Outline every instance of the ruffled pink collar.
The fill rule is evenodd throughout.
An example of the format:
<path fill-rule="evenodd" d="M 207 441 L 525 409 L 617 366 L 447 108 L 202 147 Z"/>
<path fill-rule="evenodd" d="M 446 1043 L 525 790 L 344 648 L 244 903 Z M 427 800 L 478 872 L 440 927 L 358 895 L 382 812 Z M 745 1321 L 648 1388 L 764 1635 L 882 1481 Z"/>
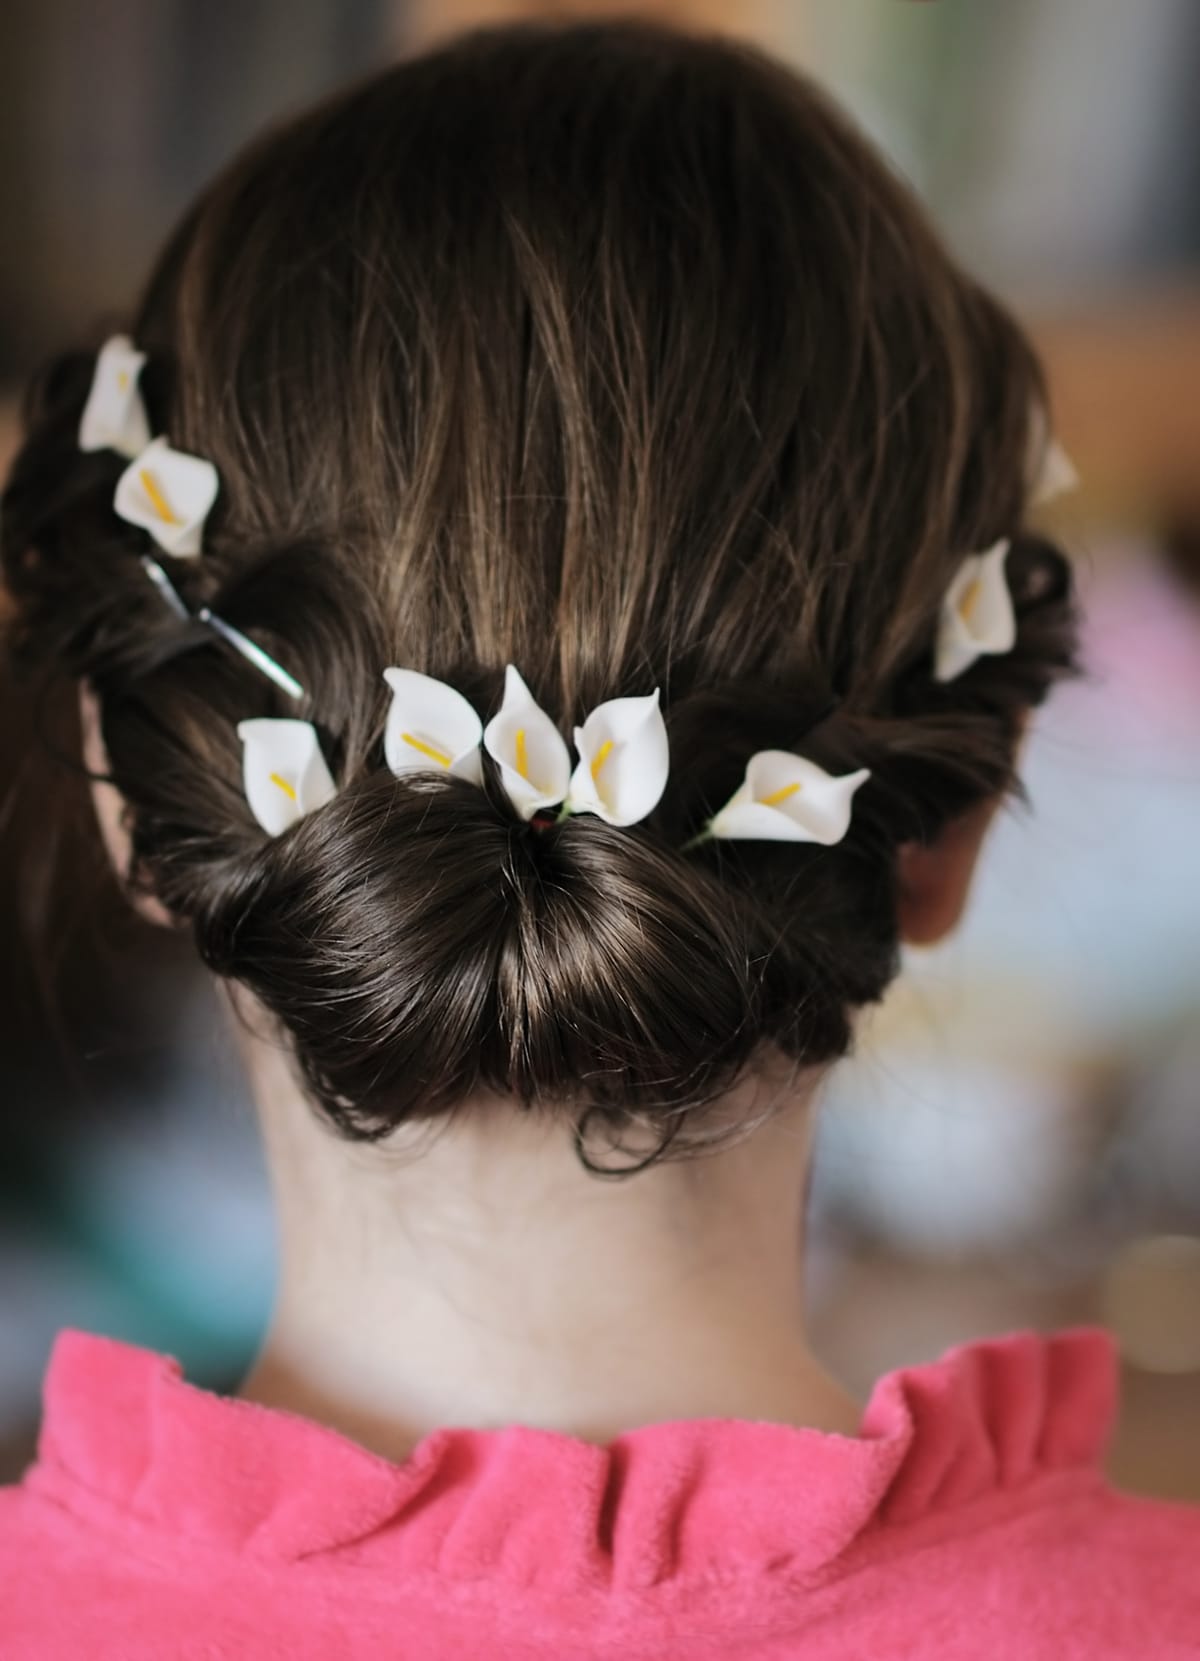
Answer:
<path fill-rule="evenodd" d="M 633 1430 L 606 1447 L 535 1429 L 438 1429 L 397 1465 L 327 1428 L 286 1412 L 217 1395 L 186 1382 L 178 1362 L 145 1349 L 71 1329 L 59 1334 L 46 1375 L 39 1457 L 25 1481 L 77 1510 L 117 1512 L 180 1539 L 276 1560 L 331 1554 L 362 1567 L 544 1585 L 644 1588 L 674 1577 L 714 1579 L 779 1569 L 791 1575 L 817 1573 L 861 1538 L 1073 1471 L 1094 1473 L 1115 1415 L 1116 1367 L 1111 1339 L 1100 1330 L 1078 1329 L 1044 1337 L 1025 1333 L 958 1347 L 935 1363 L 890 1373 L 874 1386 L 857 1439 L 751 1420 L 697 1420 L 657 1424 Z"/>

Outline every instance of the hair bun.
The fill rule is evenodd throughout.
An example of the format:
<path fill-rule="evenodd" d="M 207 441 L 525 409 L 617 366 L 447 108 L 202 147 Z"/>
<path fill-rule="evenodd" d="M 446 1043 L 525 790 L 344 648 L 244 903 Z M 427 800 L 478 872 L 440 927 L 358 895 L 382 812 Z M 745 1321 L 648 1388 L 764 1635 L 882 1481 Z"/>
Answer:
<path fill-rule="evenodd" d="M 523 1103 L 573 1101 L 660 1121 L 663 1127 L 724 1083 L 747 1057 L 760 991 L 746 909 L 713 874 L 687 866 L 652 837 L 582 815 L 542 827 L 506 816 L 484 790 L 458 779 L 371 773 L 349 783 L 326 807 L 258 850 L 253 877 L 231 884 L 195 914 L 199 945 L 210 968 L 245 983 L 292 1033 L 307 1082 L 340 1128 L 358 1138 L 376 1138 L 411 1117 L 433 1116 L 478 1089 L 512 1092 Z"/>

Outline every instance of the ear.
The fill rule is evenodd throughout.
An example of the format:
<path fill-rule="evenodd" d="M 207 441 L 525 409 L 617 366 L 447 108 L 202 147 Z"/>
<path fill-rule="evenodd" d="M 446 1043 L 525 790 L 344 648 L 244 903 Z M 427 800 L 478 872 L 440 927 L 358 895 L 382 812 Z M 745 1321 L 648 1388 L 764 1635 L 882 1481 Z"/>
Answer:
<path fill-rule="evenodd" d="M 931 844 L 905 844 L 898 852 L 900 936 L 907 945 L 929 946 L 940 942 L 956 928 L 965 909 L 982 846 L 999 805 L 997 798 L 983 802 L 947 826 Z"/>
<path fill-rule="evenodd" d="M 176 922 L 156 898 L 130 891 L 129 876 L 132 859 L 131 840 L 127 826 L 125 800 L 116 786 L 105 781 L 111 769 L 102 731 L 99 700 L 88 684 L 80 682 L 80 718 L 83 762 L 92 777 L 91 790 L 94 810 L 102 841 L 111 866 L 122 890 L 137 913 L 145 920 L 157 926 L 174 927 Z"/>

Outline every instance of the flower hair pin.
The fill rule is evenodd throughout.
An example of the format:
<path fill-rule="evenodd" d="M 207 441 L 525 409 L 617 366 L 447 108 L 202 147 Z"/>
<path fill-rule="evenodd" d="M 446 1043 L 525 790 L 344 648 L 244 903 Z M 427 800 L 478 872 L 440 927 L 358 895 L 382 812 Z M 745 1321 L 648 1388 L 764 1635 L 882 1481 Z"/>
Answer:
<path fill-rule="evenodd" d="M 438 769 L 481 783 L 481 745 L 497 764 L 503 788 L 516 812 L 526 821 L 557 805 L 560 817 L 591 812 L 612 825 L 627 826 L 647 817 L 660 800 L 669 772 L 668 742 L 657 690 L 648 696 L 611 700 L 596 707 L 574 734 L 579 763 L 572 769 L 568 747 L 550 717 L 539 707 L 515 666 L 507 666 L 502 707 L 485 727 L 468 701 L 445 683 L 409 670 L 390 668 L 383 675 L 393 693 L 384 741 L 387 763 L 395 775 Z"/>
<path fill-rule="evenodd" d="M 147 357 L 135 349 L 128 337 L 116 334 L 105 343 L 98 353 L 91 386 L 81 419 L 78 434 L 79 449 L 87 452 L 111 449 L 129 458 L 137 457 L 151 442 L 150 425 L 138 382 Z"/>
<path fill-rule="evenodd" d="M 1058 439 L 1050 433 L 1045 412 L 1040 405 L 1035 405 L 1030 425 L 1028 457 L 1026 471 L 1030 501 L 1033 506 L 1040 506 L 1079 487 L 1080 479 L 1074 464 Z"/>
<path fill-rule="evenodd" d="M 569 748 L 514 666 L 507 667 L 502 707 L 485 727 L 474 707 L 457 689 L 431 676 L 394 666 L 383 673 L 392 695 L 384 736 L 385 760 L 395 777 L 438 770 L 481 787 L 485 750 L 496 763 L 504 790 L 516 812 L 527 821 L 557 805 L 559 818 L 589 812 L 614 825 L 629 825 L 645 817 L 660 799 L 669 771 L 667 736 L 656 691 L 648 696 L 611 700 L 598 706 L 574 733 L 578 762 L 572 769 Z M 297 720 L 256 720 L 241 723 L 238 730 L 244 745 L 244 788 L 248 803 L 261 827 L 275 836 L 330 800 L 335 790 L 313 726 Z"/>
<path fill-rule="evenodd" d="M 261 718 L 242 721 L 236 729 L 243 745 L 243 786 L 248 804 L 260 826 L 272 836 L 279 836 L 306 815 L 327 804 L 337 792 L 315 729 L 310 723 L 298 720 Z"/>
<path fill-rule="evenodd" d="M 385 749 L 394 774 L 428 770 L 430 763 L 478 782 L 479 742 L 496 763 L 505 792 L 517 812 L 526 820 L 557 806 L 560 817 L 589 812 L 618 827 L 645 819 L 661 799 L 669 774 L 669 746 L 658 694 L 610 700 L 598 706 L 573 733 L 578 761 L 572 769 L 569 748 L 551 719 L 535 700 L 517 668 L 508 665 L 502 707 L 484 728 L 469 703 L 444 683 L 406 670 L 390 669 L 384 674 L 393 692 Z M 751 758 L 741 789 L 687 847 L 715 838 L 802 841 L 831 845 L 843 839 L 850 824 L 854 792 L 871 776 L 866 769 L 836 778 L 806 758 L 778 751 L 762 751 Z"/>
<path fill-rule="evenodd" d="M 669 776 L 669 744 L 658 692 L 603 701 L 573 732 L 576 760 L 550 716 L 538 705 L 518 669 L 507 668 L 501 707 L 485 726 L 467 698 L 443 681 L 393 665 L 383 672 L 392 695 L 384 736 L 385 759 L 395 777 L 438 769 L 481 786 L 485 750 L 515 811 L 528 822 L 557 807 L 558 818 L 589 813 L 622 828 L 642 821 L 658 806 Z M 129 459 L 113 495 L 116 514 L 143 530 L 173 558 L 194 558 L 202 552 L 204 524 L 219 492 L 219 476 L 211 461 L 173 449 L 165 437 L 152 435 L 138 380 L 147 359 L 126 336 L 114 336 L 100 349 L 77 440 L 84 450 L 111 448 Z M 751 757 L 739 790 L 685 848 L 713 839 L 749 839 L 836 844 L 849 829 L 854 794 L 870 775 L 867 769 L 836 777 L 801 755 L 764 750 Z M 240 722 L 245 797 L 259 825 L 274 837 L 329 802 L 337 792 L 315 728 L 309 721 L 264 718 Z M 982 653 L 1010 650 L 1016 626 L 1002 568 L 1008 543 L 965 560 L 942 604 L 935 678 L 953 679 Z M 205 606 L 193 614 L 158 560 L 144 552 L 139 558 L 147 576 L 179 620 L 202 622 L 291 698 L 303 699 L 304 687 L 256 643 Z M 1075 483 L 1074 469 L 1053 442 L 1044 448 L 1036 491 L 1041 500 Z"/>
<path fill-rule="evenodd" d="M 119 479 L 114 498 L 114 509 L 123 520 L 146 530 L 164 551 L 175 557 L 196 557 L 202 550 L 203 525 L 219 491 L 219 478 L 212 462 L 173 449 L 164 437 L 154 438 L 130 463 Z"/>
<path fill-rule="evenodd" d="M 630 825 L 649 815 L 662 796 L 669 773 L 668 741 L 657 694 L 611 700 L 598 706 L 574 735 L 578 759 L 573 768 L 568 746 L 513 665 L 507 666 L 502 707 L 485 726 L 468 700 L 448 683 L 412 670 L 391 667 L 383 673 L 392 694 L 384 737 L 386 763 L 397 778 L 436 770 L 481 786 L 483 751 L 492 757 L 511 805 L 526 822 L 556 806 L 559 818 L 589 812 L 616 826 Z M 835 844 L 844 838 L 851 822 L 853 794 L 871 776 L 867 769 L 836 777 L 806 758 L 781 751 L 762 751 L 751 757 L 742 786 L 683 852 L 711 839 L 744 839 Z M 275 836 L 332 798 L 335 790 L 312 724 L 293 720 L 242 722 L 238 729 L 244 743 L 244 779 L 247 801 L 261 826 Z"/>
<path fill-rule="evenodd" d="M 1002 539 L 983 552 L 968 555 L 960 565 L 942 600 L 934 656 L 934 679 L 943 685 L 964 673 L 980 656 L 1008 654 L 1017 643 L 1016 617 L 1005 569 L 1011 541 Z M 1038 506 L 1078 487 L 1080 477 L 1063 447 L 1048 431 L 1046 418 L 1039 406 L 1032 417 L 1027 472 L 1031 504 Z"/>
<path fill-rule="evenodd" d="M 123 335 L 111 337 L 99 351 L 78 434 L 79 447 L 87 452 L 107 448 L 133 458 L 117 483 L 114 510 L 128 522 L 146 529 L 163 550 L 176 557 L 195 557 L 201 552 L 203 525 L 219 491 L 218 470 L 207 460 L 174 450 L 164 438 L 151 438 L 148 418 L 137 382 L 147 358 Z M 140 564 L 166 604 L 181 622 L 198 621 L 213 630 L 242 657 L 298 702 L 304 696 L 304 687 L 256 643 L 205 606 L 193 614 L 161 564 L 148 553 L 141 554 Z"/>
<path fill-rule="evenodd" d="M 578 762 L 572 769 L 568 747 L 552 721 L 536 703 L 518 670 L 508 665 L 502 707 L 484 731 L 484 747 L 497 763 L 506 792 L 524 819 L 560 803 L 559 816 L 591 812 L 613 826 L 628 826 L 645 818 L 660 801 L 669 773 L 669 747 L 657 689 L 646 696 L 614 699 L 598 705 L 573 733 Z"/>
<path fill-rule="evenodd" d="M 219 491 L 219 476 L 211 461 L 172 449 L 166 437 L 153 437 L 139 382 L 146 359 L 126 335 L 115 335 L 105 342 L 97 354 L 92 381 L 78 428 L 77 442 L 82 451 L 114 450 L 130 461 L 117 483 L 113 510 L 127 522 L 146 530 L 165 552 L 175 557 L 194 557 L 201 552 L 204 523 Z"/>
<path fill-rule="evenodd" d="M 478 714 L 466 698 L 447 683 L 411 670 L 389 667 L 383 674 L 392 694 L 384 738 L 385 758 L 389 768 L 397 778 L 416 771 L 442 770 L 480 786 L 483 778 L 480 746 L 483 728 Z"/>
<path fill-rule="evenodd" d="M 1031 499 L 1034 505 L 1040 505 L 1078 488 L 1080 483 L 1080 477 L 1069 455 L 1057 439 L 1051 437 L 1045 449 L 1040 468 L 1035 478 Z"/>
<path fill-rule="evenodd" d="M 761 840 L 816 843 L 828 847 L 843 840 L 851 824 L 853 795 L 871 777 L 868 768 L 839 776 L 832 775 L 809 759 L 789 752 L 769 750 L 751 756 L 743 781 L 731 799 L 685 847 L 685 851 L 710 840 Z"/>
<path fill-rule="evenodd" d="M 934 679 L 940 683 L 950 682 L 966 671 L 980 656 L 1011 652 L 1016 640 L 1016 618 L 1004 568 L 1010 547 L 1009 539 L 1001 539 L 985 552 L 971 555 L 962 562 L 942 601 L 935 648 Z"/>

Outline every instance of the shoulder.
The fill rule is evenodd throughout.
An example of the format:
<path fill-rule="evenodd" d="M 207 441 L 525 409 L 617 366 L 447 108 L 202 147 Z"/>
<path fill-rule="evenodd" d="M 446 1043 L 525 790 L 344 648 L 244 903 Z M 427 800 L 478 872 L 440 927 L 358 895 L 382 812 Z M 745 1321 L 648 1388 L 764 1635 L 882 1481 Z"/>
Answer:
<path fill-rule="evenodd" d="M 188 1575 L 159 1559 L 120 1522 L 81 1515 L 24 1484 L 0 1489 L 0 1654 L 8 1661 L 45 1661 L 90 1654 L 96 1661 L 119 1654 L 125 1661 L 183 1651 L 174 1646 L 190 1603 L 200 1606 Z"/>
<path fill-rule="evenodd" d="M 1165 1598 L 1164 1608 L 1188 1612 L 1196 1652 L 1200 1655 L 1200 1507 L 1141 1498 L 1106 1488 L 1085 1531 L 1082 1545 L 1088 1550 L 1093 1574 L 1103 1574 L 1112 1588 L 1123 1588 L 1142 1601 L 1143 1607 Z"/>
<path fill-rule="evenodd" d="M 23 1571 L 34 1572 L 48 1550 L 69 1549 L 75 1529 L 71 1517 L 43 1503 L 23 1484 L 0 1486 L 0 1582 L 7 1592 L 19 1585 Z"/>
<path fill-rule="evenodd" d="M 905 1654 L 914 1658 L 998 1656 L 1106 1661 L 1137 1656 L 1158 1661 L 1200 1655 L 1200 1509 L 1132 1496 L 1111 1488 L 1097 1475 L 1090 1481 L 1067 1480 L 1060 1488 L 1053 1478 L 959 1515 L 945 1514 L 904 1538 L 878 1539 L 843 1585 L 845 1593 L 873 1582 L 904 1628 Z"/>
<path fill-rule="evenodd" d="M 814 1658 L 852 1652 L 904 1655 L 914 1661 L 979 1661 L 980 1657 L 1020 1657 L 1020 1661 L 1108 1661 L 1135 1656 L 1167 1661 L 1200 1655 L 1200 1510 L 1135 1498 L 1098 1485 L 1053 1496 L 1013 1495 L 1009 1509 L 942 1520 L 940 1533 L 891 1531 L 832 1584 L 775 1608 L 784 1630 Z M 222 1577 L 217 1564 L 153 1551 L 154 1532 L 66 1510 L 38 1492 L 19 1487 L 0 1490 L 0 1652 L 7 1661 L 45 1661 L 82 1654 L 134 1661 L 170 1654 L 215 1654 L 210 1644 L 239 1632 L 265 1661 L 277 1654 L 267 1633 L 288 1624 L 286 1613 L 263 1585 L 234 1586 L 236 1564 Z M 745 1655 L 760 1653 L 748 1638 Z"/>
<path fill-rule="evenodd" d="M 1013 1581 L 1013 1597 L 1034 1622 L 1044 1610 L 1046 1630 L 1094 1661 L 1101 1657 L 1148 1657 L 1155 1661 L 1200 1656 L 1200 1509 L 1132 1496 L 1105 1486 L 1092 1504 L 1049 1515 L 1031 1536 L 1025 1560 Z"/>

